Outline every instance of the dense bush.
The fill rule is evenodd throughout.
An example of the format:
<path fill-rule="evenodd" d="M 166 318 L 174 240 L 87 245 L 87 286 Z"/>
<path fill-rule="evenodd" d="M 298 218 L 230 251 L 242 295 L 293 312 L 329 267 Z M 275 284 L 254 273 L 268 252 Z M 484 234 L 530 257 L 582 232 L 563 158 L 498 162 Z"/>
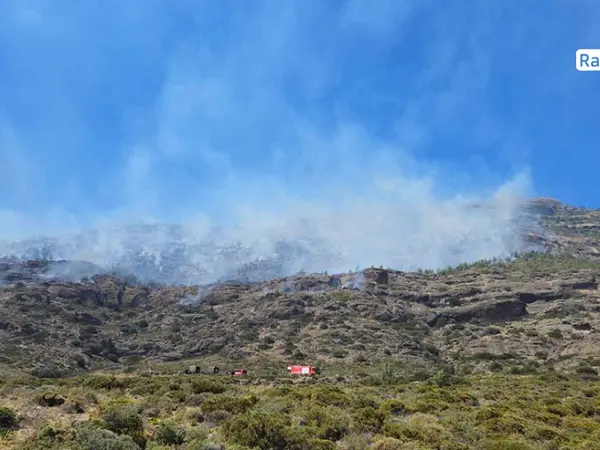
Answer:
<path fill-rule="evenodd" d="M 256 404 L 258 400 L 257 396 L 251 395 L 240 397 L 218 395 L 206 400 L 201 406 L 201 410 L 206 413 L 218 411 L 226 411 L 232 414 L 238 414 L 246 412 Z"/>
<path fill-rule="evenodd" d="M 374 450 L 419 450 L 427 448 L 421 444 L 416 442 L 407 442 L 399 440 L 394 438 L 386 437 L 375 442 L 370 448 Z"/>
<path fill-rule="evenodd" d="M 155 439 L 158 443 L 162 444 L 171 445 L 180 445 L 184 443 L 186 434 L 185 431 L 179 428 L 172 422 L 161 422 L 158 426 L 156 432 Z"/>
<path fill-rule="evenodd" d="M 360 409 L 353 413 L 353 429 L 360 432 L 368 432 L 375 433 L 380 431 L 385 421 L 387 416 L 386 412 L 370 407 L 366 407 Z"/>
<path fill-rule="evenodd" d="M 143 447 L 136 443 L 132 437 L 125 435 L 119 435 L 112 431 L 105 429 L 97 428 L 90 425 L 83 425 L 75 431 L 73 450 L 88 450 L 92 449 L 113 450 L 139 450 Z"/>
<path fill-rule="evenodd" d="M 348 395 L 340 388 L 336 386 L 325 385 L 314 388 L 311 392 L 311 400 L 318 403 L 322 405 L 333 405 L 342 407 L 348 405 L 350 402 Z"/>
<path fill-rule="evenodd" d="M 197 394 L 206 393 L 210 393 L 219 394 L 225 392 L 227 388 L 223 383 L 211 379 L 203 378 L 196 378 L 191 383 L 191 388 L 193 393 Z"/>
<path fill-rule="evenodd" d="M 282 417 L 276 414 L 261 412 L 252 412 L 236 416 L 223 425 L 223 432 L 226 438 L 234 443 L 252 448 L 257 447 L 260 449 L 285 450 L 288 444 L 287 433 L 287 428 L 289 424 L 285 422 Z"/>
<path fill-rule="evenodd" d="M 444 427 L 435 416 L 421 413 L 417 413 L 408 417 L 407 420 L 399 423 L 385 423 L 384 432 L 386 436 L 395 438 L 399 440 L 407 440 L 416 441 L 433 448 L 448 450 L 460 450 L 468 448 L 455 442 L 451 432 Z"/>
<path fill-rule="evenodd" d="M 137 409 L 132 403 L 118 401 L 108 405 L 102 410 L 101 419 L 102 426 L 108 430 L 118 434 L 130 436 L 139 446 L 144 447 L 146 442 L 144 435 L 144 425 L 143 420 Z"/>
<path fill-rule="evenodd" d="M 17 413 L 12 409 L 6 406 L 0 406 L 0 432 L 5 432 L 17 428 L 18 422 Z"/>
<path fill-rule="evenodd" d="M 53 391 L 45 391 L 36 395 L 35 401 L 38 405 L 46 407 L 54 407 L 59 406 L 65 403 L 66 399 L 61 395 L 57 392 Z"/>
<path fill-rule="evenodd" d="M 125 388 L 127 385 L 125 379 L 114 376 L 95 375 L 85 379 L 84 384 L 86 387 L 99 390 L 100 389 L 112 390 Z"/>

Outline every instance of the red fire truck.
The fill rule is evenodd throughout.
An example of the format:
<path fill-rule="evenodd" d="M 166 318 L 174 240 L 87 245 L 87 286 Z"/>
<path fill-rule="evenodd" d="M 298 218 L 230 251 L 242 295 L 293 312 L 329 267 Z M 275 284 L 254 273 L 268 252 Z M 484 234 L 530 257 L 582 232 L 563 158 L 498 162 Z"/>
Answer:
<path fill-rule="evenodd" d="M 317 374 L 318 372 L 318 368 L 312 366 L 308 366 L 292 365 L 287 368 L 290 374 L 297 375 L 307 375 L 311 376 Z"/>

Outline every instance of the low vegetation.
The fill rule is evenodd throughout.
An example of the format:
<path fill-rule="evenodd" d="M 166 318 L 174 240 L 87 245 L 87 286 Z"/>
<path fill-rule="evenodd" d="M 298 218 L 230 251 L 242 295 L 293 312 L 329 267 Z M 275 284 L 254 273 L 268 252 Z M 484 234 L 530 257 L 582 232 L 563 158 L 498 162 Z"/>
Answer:
<path fill-rule="evenodd" d="M 502 373 L 461 376 L 448 369 L 442 370 L 419 382 L 395 381 L 384 384 L 370 383 L 332 383 L 323 378 L 279 379 L 267 386 L 254 380 L 201 375 L 144 376 L 140 375 L 92 375 L 76 379 L 54 380 L 17 379 L 5 380 L 0 392 L 5 404 L 0 407 L 0 447 L 28 450 L 55 449 L 75 450 L 94 449 L 182 449 L 237 449 L 429 449 L 450 450 L 473 449 L 517 449 L 521 450 L 600 449 L 600 383 L 584 366 L 568 375 L 542 369 L 528 375 Z M 60 404 L 48 398 L 63 398 Z"/>

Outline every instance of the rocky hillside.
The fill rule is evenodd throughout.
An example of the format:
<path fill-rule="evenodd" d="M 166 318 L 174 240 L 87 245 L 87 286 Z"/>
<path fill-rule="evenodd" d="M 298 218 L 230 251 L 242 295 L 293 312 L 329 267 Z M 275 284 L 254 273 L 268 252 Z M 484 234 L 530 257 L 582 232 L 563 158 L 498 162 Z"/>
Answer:
<path fill-rule="evenodd" d="M 526 233 L 526 238 L 530 241 L 556 253 L 563 253 L 594 260 L 600 258 L 600 210 L 569 206 L 548 198 L 536 198 L 527 203 L 524 214 L 536 227 Z"/>
<path fill-rule="evenodd" d="M 356 274 L 296 276 L 254 284 L 230 283 L 201 287 L 171 287 L 148 285 L 100 274 L 79 283 L 47 277 L 49 269 L 55 275 L 60 263 L 44 261 L 8 261 L 0 265 L 0 367 L 7 371 L 22 371 L 39 376 L 60 376 L 108 366 L 134 366 L 142 361 L 179 361 L 182 366 L 191 358 L 213 357 L 240 361 L 265 356 L 298 362 L 329 364 L 342 362 L 365 365 L 386 357 L 408 366 L 427 370 L 450 362 L 475 370 L 490 370 L 509 363 L 516 371 L 543 364 L 565 369 L 574 365 L 599 366 L 600 292 L 597 281 L 600 274 L 600 212 L 566 206 L 543 198 L 531 202 L 526 213 L 542 225 L 527 232 L 527 238 L 549 252 L 523 255 L 513 261 L 480 262 L 435 272 L 421 271 L 409 273 L 373 268 Z"/>

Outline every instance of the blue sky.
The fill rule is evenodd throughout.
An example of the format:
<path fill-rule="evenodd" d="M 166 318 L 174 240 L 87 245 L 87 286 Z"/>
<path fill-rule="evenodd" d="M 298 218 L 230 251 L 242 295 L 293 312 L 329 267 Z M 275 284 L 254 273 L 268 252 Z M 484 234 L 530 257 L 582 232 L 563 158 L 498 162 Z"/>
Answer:
<path fill-rule="evenodd" d="M 415 206 L 404 210 L 403 220 L 423 220 L 421 203 L 433 209 L 454 198 L 490 198 L 499 193 L 551 196 L 575 205 L 599 207 L 597 182 L 600 105 L 600 73 L 576 72 L 574 62 L 576 48 L 600 48 L 600 3 L 594 0 L 496 1 L 378 0 L 255 2 L 232 1 L 90 0 L 81 3 L 58 0 L 8 0 L 0 3 L 0 214 L 4 219 L 4 233 L 57 231 L 71 224 L 92 225 L 103 220 L 187 220 L 197 216 L 217 221 L 256 215 L 280 217 L 297 205 L 331 211 L 361 199 Z"/>

